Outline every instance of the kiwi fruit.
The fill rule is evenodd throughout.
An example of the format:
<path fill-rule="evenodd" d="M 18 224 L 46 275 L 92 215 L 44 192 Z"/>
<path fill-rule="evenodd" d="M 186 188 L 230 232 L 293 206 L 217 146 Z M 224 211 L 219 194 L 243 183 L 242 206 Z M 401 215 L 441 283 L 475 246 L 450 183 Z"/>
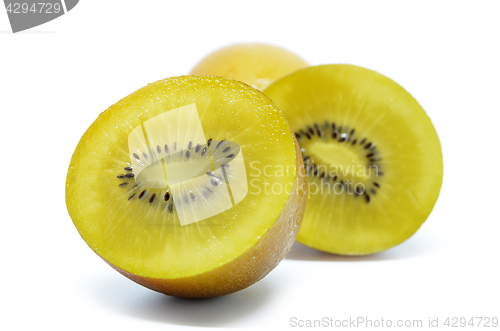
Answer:
<path fill-rule="evenodd" d="M 129 95 L 102 113 L 83 135 L 72 157 L 67 176 L 66 202 L 69 213 L 79 233 L 93 251 L 119 272 L 145 287 L 170 295 L 193 298 L 221 296 L 240 290 L 260 280 L 282 260 L 295 240 L 304 214 L 306 198 L 306 179 L 298 145 L 285 117 L 263 93 L 243 83 L 222 77 L 185 76 L 166 79 L 149 85 Z M 264 176 L 264 166 L 281 167 L 287 170 L 280 175 Z M 290 188 L 266 194 L 265 185 Z"/>
<path fill-rule="evenodd" d="M 443 173 L 442 153 L 439 139 L 431 121 L 417 101 L 399 85 L 390 79 L 374 71 L 347 64 L 315 66 L 300 70 L 277 81 L 264 90 L 286 116 L 296 136 L 302 151 L 308 182 L 308 201 L 303 223 L 296 241 L 319 250 L 346 255 L 364 255 L 383 251 L 404 241 L 414 234 L 428 217 L 435 204 L 441 188 Z"/>
<path fill-rule="evenodd" d="M 244 82 L 255 88 L 262 90 L 275 80 L 297 70 L 308 66 L 307 62 L 293 53 L 289 51 L 277 46 L 259 43 L 245 43 L 228 46 L 215 51 L 204 58 L 194 67 L 190 73 L 192 75 L 213 75 L 227 77 Z"/>

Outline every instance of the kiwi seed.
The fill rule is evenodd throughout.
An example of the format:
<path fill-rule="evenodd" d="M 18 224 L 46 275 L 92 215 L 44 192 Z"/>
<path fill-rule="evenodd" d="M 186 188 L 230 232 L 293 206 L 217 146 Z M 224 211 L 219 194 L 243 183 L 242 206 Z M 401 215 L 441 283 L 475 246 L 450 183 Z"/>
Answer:
<path fill-rule="evenodd" d="M 216 149 L 218 149 L 225 141 L 226 140 L 222 140 L 216 145 Z"/>

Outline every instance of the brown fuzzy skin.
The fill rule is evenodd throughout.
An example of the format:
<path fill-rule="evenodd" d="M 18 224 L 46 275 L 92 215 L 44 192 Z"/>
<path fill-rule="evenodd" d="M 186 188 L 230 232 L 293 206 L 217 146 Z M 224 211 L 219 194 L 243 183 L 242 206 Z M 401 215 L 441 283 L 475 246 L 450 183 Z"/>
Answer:
<path fill-rule="evenodd" d="M 307 195 L 307 189 L 304 166 L 299 146 L 294 136 L 297 155 L 297 175 L 291 192 L 283 210 L 277 220 L 264 236 L 250 249 L 231 262 L 213 270 L 194 276 L 175 279 L 160 279 L 144 277 L 130 273 L 111 264 L 107 261 L 114 269 L 135 282 L 152 290 L 173 296 L 189 298 L 206 298 L 226 295 L 243 289 L 259 281 L 278 265 L 290 250 L 297 236 L 304 214 Z"/>

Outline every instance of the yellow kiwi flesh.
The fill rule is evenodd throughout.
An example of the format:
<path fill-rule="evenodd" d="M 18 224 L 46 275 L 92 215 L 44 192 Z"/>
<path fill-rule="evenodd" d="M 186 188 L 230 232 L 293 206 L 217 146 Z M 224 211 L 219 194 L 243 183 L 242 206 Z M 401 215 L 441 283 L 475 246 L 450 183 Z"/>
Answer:
<path fill-rule="evenodd" d="M 103 112 L 82 137 L 73 155 L 67 176 L 66 201 L 69 214 L 82 237 L 95 252 L 121 273 L 147 287 L 167 294 L 188 297 L 207 297 L 223 295 L 242 289 L 261 279 L 279 263 L 291 246 L 299 229 L 305 206 L 305 177 L 299 172 L 302 162 L 296 141 L 284 116 L 264 94 L 242 83 L 221 77 L 184 76 L 166 79 L 149 85 L 131 94 Z M 160 123 L 155 120 L 188 108 L 198 120 L 203 133 L 201 137 L 188 128 L 197 124 L 189 119 L 185 127 L 176 127 L 172 116 Z M 222 159 L 239 158 L 241 171 L 235 174 L 235 163 L 228 163 L 232 167 L 217 166 L 216 154 L 228 150 Z M 164 145 L 152 143 L 163 132 L 169 132 L 169 153 L 173 153 L 174 143 L 177 154 L 168 157 Z M 266 165 L 285 168 L 282 175 L 263 178 L 262 171 Z M 223 200 L 217 190 L 229 191 L 230 198 L 229 207 L 220 209 Z M 150 145 L 140 151 L 133 137 L 142 135 Z M 289 188 L 272 194 L 263 194 L 266 185 Z M 207 146 L 206 155 L 211 155 L 207 166 L 197 158 Z M 190 216 L 193 222 L 181 224 L 180 214 Z M 169 171 L 169 165 L 175 168 L 162 183 L 162 171 Z M 192 218 L 204 210 L 213 216 Z M 237 193 L 245 184 L 249 189 L 238 197 Z M 202 172 L 194 174 L 198 163 Z M 191 170 L 195 179 L 188 179 Z M 237 152 L 229 151 L 237 145 Z M 205 166 L 211 167 L 205 175 Z M 221 169 L 230 170 L 222 174 Z"/>
<path fill-rule="evenodd" d="M 309 194 L 305 216 L 297 240 L 305 245 L 328 252 L 349 255 L 363 255 L 383 251 L 404 241 L 414 234 L 430 214 L 439 195 L 443 173 L 441 146 L 436 132 L 428 116 L 415 99 L 400 86 L 388 78 L 376 72 L 356 66 L 339 64 L 317 66 L 300 70 L 275 82 L 264 91 L 284 113 L 296 135 L 303 154 L 307 174 Z"/>
<path fill-rule="evenodd" d="M 308 66 L 307 62 L 295 54 L 278 46 L 258 43 L 249 43 L 245 44 L 237 44 L 225 47 L 215 51 L 204 58 L 192 69 L 190 75 L 214 75 L 226 77 L 238 80 L 246 83 L 255 88 L 262 90 L 275 80 L 297 70 Z"/>

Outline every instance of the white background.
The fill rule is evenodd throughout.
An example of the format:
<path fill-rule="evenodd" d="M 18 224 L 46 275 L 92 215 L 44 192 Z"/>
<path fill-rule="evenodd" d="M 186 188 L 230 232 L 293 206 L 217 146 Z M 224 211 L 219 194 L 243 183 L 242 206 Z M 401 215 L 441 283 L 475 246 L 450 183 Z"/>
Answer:
<path fill-rule="evenodd" d="M 195 327 L 290 327 L 290 317 L 302 319 L 365 317 L 374 319 L 424 319 L 439 317 L 441 326 L 446 317 L 500 317 L 499 288 L 499 160 L 500 26 L 498 1 L 442 2 L 410 1 L 298 1 L 113 1 L 83 0 L 69 13 L 53 21 L 19 34 L 11 34 L 6 12 L 0 8 L 0 95 L 1 125 L 0 155 L 2 175 L 0 248 L 1 256 L 1 330 L 46 330 L 166 330 Z M 254 41 L 272 43 L 294 51 L 312 64 L 350 63 L 376 70 L 400 83 L 421 103 L 436 127 L 442 143 L 445 171 L 441 195 L 429 219 L 409 241 L 380 254 L 358 258 L 327 255 L 296 244 L 285 260 L 262 281 L 241 292 L 222 298 L 195 301 L 173 298 L 147 290 L 116 273 L 93 253 L 79 236 L 67 212 L 64 199 L 65 179 L 71 156 L 82 134 L 101 112 L 126 95 L 147 84 L 163 78 L 185 74 L 206 54 L 228 44 Z"/>

